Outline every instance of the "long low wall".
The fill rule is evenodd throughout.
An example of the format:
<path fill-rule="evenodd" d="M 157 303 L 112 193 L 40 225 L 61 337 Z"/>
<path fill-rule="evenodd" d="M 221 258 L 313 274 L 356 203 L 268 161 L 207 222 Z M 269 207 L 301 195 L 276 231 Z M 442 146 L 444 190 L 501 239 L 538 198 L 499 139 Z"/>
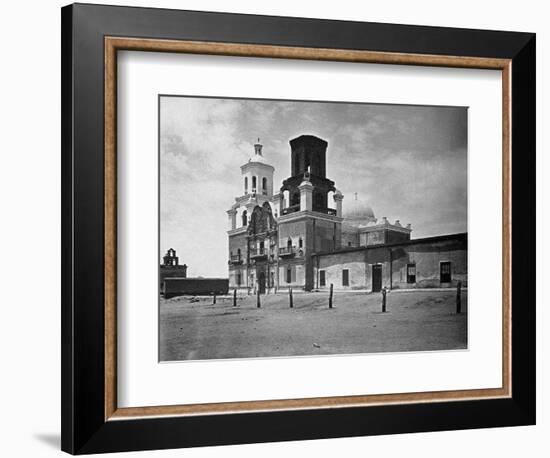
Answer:
<path fill-rule="evenodd" d="M 459 280 L 465 288 L 468 281 L 467 233 L 406 241 L 407 243 L 357 248 L 329 253 L 320 253 L 315 256 L 314 276 L 316 289 L 328 289 L 331 283 L 335 289 L 347 290 L 360 289 L 373 290 L 383 287 L 394 289 L 427 288 L 441 288 L 456 287 Z M 448 263 L 450 282 L 441 282 L 441 263 Z M 407 278 L 407 265 L 414 265 L 415 270 L 414 281 Z M 380 280 L 376 289 L 373 280 L 375 267 L 380 271 Z M 347 271 L 347 284 L 343 284 L 343 270 Z M 321 281 L 321 272 L 325 279 L 324 286 Z"/>
<path fill-rule="evenodd" d="M 165 278 L 161 284 L 161 294 L 166 298 L 184 295 L 214 295 L 212 294 L 222 295 L 227 294 L 229 289 L 229 280 L 225 278 Z"/>

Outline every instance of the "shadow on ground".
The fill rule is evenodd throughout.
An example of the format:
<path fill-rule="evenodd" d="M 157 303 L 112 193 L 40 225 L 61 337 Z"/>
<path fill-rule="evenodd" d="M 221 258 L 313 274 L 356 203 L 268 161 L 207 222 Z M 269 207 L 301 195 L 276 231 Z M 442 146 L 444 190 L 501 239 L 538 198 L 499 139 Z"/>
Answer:
<path fill-rule="evenodd" d="M 60 434 L 56 433 L 34 433 L 34 438 L 46 445 L 52 448 L 59 450 L 61 449 L 61 441 Z"/>

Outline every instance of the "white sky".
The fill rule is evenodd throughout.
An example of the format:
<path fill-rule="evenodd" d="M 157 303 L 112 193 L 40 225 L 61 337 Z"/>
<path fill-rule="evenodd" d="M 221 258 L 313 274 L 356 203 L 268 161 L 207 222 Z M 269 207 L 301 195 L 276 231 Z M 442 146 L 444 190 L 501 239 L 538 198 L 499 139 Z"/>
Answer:
<path fill-rule="evenodd" d="M 327 153 L 327 175 L 344 194 L 343 207 L 356 191 L 360 200 L 368 202 L 377 217 L 387 216 L 392 221 L 399 219 L 402 224 L 412 223 L 414 238 L 467 231 L 467 109 L 463 107 L 440 107 L 235 99 L 226 99 L 162 96 L 160 103 L 160 256 L 170 247 L 176 249 L 181 263 L 189 265 L 188 276 L 227 276 L 227 210 L 242 191 L 240 167 L 253 152 L 253 145 L 259 136 L 263 145 L 263 156 L 275 167 L 274 192 L 278 191 L 282 180 L 290 176 L 290 139 L 303 134 L 316 135 L 329 142 Z"/>

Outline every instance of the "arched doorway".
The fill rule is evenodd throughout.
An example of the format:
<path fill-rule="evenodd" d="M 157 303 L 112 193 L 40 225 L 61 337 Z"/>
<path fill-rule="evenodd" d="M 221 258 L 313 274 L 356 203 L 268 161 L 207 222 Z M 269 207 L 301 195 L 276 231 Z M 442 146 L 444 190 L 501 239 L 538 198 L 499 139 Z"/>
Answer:
<path fill-rule="evenodd" d="M 261 294 L 265 294 L 266 288 L 266 279 L 265 272 L 261 271 L 258 276 L 258 285 L 259 293 Z"/>

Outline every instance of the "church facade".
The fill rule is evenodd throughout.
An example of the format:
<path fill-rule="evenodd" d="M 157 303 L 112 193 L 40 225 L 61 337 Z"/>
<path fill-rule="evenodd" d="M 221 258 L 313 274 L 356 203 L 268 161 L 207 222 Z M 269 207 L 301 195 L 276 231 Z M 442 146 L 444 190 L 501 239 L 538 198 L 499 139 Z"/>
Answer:
<path fill-rule="evenodd" d="M 356 193 L 344 206 L 344 196 L 326 175 L 327 142 L 315 136 L 303 135 L 290 141 L 291 174 L 283 183 L 277 193 L 273 192 L 274 167 L 265 159 L 260 142 L 254 145 L 254 153 L 241 168 L 243 191 L 227 212 L 229 223 L 229 248 L 228 259 L 230 288 L 258 291 L 263 294 L 283 289 L 321 290 L 333 285 L 335 289 L 356 289 L 376 292 L 383 288 L 453 287 L 459 281 L 467 285 L 467 234 L 463 233 L 411 240 L 411 224 L 404 225 L 398 220 L 392 223 L 387 218 L 377 219 L 369 206 L 359 200 Z"/>

